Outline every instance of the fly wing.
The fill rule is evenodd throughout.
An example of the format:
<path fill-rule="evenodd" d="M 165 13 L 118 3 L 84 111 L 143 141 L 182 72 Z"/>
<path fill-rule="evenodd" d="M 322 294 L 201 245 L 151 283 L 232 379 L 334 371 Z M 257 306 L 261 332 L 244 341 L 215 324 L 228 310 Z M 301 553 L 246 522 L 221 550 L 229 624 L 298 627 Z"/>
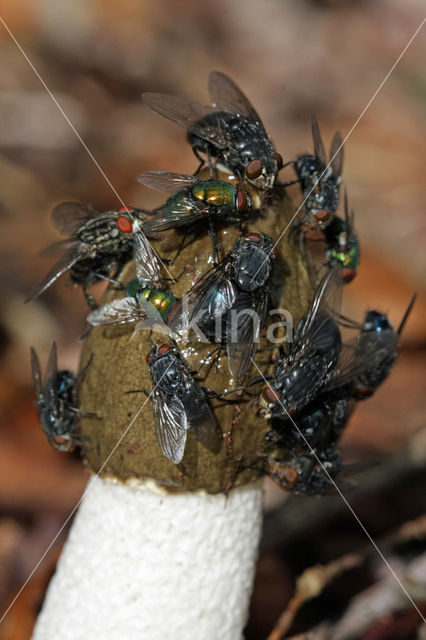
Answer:
<path fill-rule="evenodd" d="M 49 245 L 40 251 L 38 255 L 44 258 L 55 258 L 62 257 L 66 252 L 71 251 L 76 247 L 76 240 L 72 239 L 68 239 L 55 242 Z"/>
<path fill-rule="evenodd" d="M 157 436 L 160 447 L 166 458 L 175 464 L 179 463 L 183 457 L 186 443 L 188 426 L 187 421 L 187 416 L 181 400 L 175 396 L 163 394 L 156 388 L 152 394 L 152 402 L 154 418 Z"/>
<path fill-rule="evenodd" d="M 89 246 L 77 241 L 70 243 L 65 241 L 63 248 L 66 248 L 66 252 L 59 261 L 56 262 L 48 272 L 31 290 L 25 301 L 28 302 L 36 298 L 40 295 L 58 279 L 62 275 L 67 271 L 79 260 L 84 257 L 90 250 Z"/>
<path fill-rule="evenodd" d="M 398 340 L 398 335 L 392 328 L 381 332 L 379 339 L 375 333 L 368 342 L 363 334 L 343 344 L 340 359 L 328 382 L 327 387 L 331 389 L 346 384 L 355 378 L 378 367 L 396 348 Z"/>
<path fill-rule="evenodd" d="M 227 276 L 227 267 L 230 256 L 228 255 L 224 260 L 206 273 L 173 307 L 168 318 L 168 324 L 173 331 L 180 331 L 183 324 L 189 323 L 195 316 L 203 310 L 204 314 L 214 317 L 220 317 L 231 307 L 235 299 L 236 291 L 234 286 Z"/>
<path fill-rule="evenodd" d="M 311 118 L 312 133 L 314 148 L 314 153 L 316 157 L 318 157 L 325 167 L 327 164 L 327 160 L 325 151 L 320 132 L 318 123 L 314 115 L 312 115 Z"/>
<path fill-rule="evenodd" d="M 252 360 L 257 350 L 260 339 L 260 335 L 265 319 L 267 308 L 268 295 L 266 294 L 261 297 L 260 294 L 254 306 L 250 294 L 240 294 L 233 306 L 233 310 L 237 314 L 238 320 L 236 330 L 232 331 L 232 318 L 231 321 L 231 332 L 227 336 L 227 344 L 228 364 L 232 375 L 237 378 L 245 376 L 252 364 Z"/>
<path fill-rule="evenodd" d="M 180 174 L 171 172 L 157 171 L 147 171 L 142 173 L 138 176 L 138 180 L 140 183 L 153 189 L 171 194 L 177 193 L 183 189 L 190 187 L 200 182 L 200 179 L 192 175 Z"/>
<path fill-rule="evenodd" d="M 90 218 L 98 213 L 88 206 L 78 203 L 70 202 L 66 202 L 58 205 L 54 208 L 51 215 L 54 226 L 64 235 L 74 235 L 80 227 Z"/>
<path fill-rule="evenodd" d="M 135 263 L 137 279 L 144 283 L 148 288 L 157 289 L 164 289 L 164 281 L 161 274 L 160 262 L 155 252 L 150 243 L 145 236 L 143 232 L 139 231 L 134 236 L 133 258 Z"/>
<path fill-rule="evenodd" d="M 336 177 L 340 177 L 342 173 L 343 165 L 344 153 L 343 140 L 340 132 L 338 130 L 334 136 L 331 143 L 329 155 L 330 155 L 330 163 L 333 173 Z"/>
<path fill-rule="evenodd" d="M 257 112 L 243 92 L 239 88 L 234 81 L 225 74 L 217 71 L 212 71 L 209 77 L 209 92 L 213 106 L 219 109 L 239 114 L 245 116 L 263 126 L 262 122 Z"/>
<path fill-rule="evenodd" d="M 41 371 L 39 359 L 35 350 L 32 346 L 30 351 L 31 357 L 31 365 L 34 388 L 36 393 L 37 399 L 42 392 L 42 386 Z"/>
<path fill-rule="evenodd" d="M 159 115 L 178 124 L 183 127 L 188 131 L 196 135 L 217 147 L 221 148 L 226 145 L 219 124 L 219 120 L 216 127 L 203 121 L 204 117 L 218 112 L 213 108 L 204 106 L 196 102 L 193 102 L 183 98 L 166 94 L 154 93 L 142 93 L 142 100 L 150 109 Z"/>
<path fill-rule="evenodd" d="M 53 342 L 49 356 L 45 376 L 45 388 L 44 390 L 45 394 L 50 400 L 53 407 L 56 403 L 56 388 L 58 371 L 57 368 L 57 349 L 56 342 Z"/>
<path fill-rule="evenodd" d="M 218 452 L 221 444 L 221 440 L 217 432 L 217 424 L 211 408 L 209 406 L 205 393 L 198 383 L 191 377 L 191 382 L 188 383 L 190 393 L 185 395 L 183 401 L 188 419 L 188 427 L 194 434 L 195 438 L 207 448 L 214 453 Z M 190 403 L 185 401 L 190 398 Z"/>
<path fill-rule="evenodd" d="M 138 301 L 132 297 L 127 297 L 115 300 L 100 307 L 91 312 L 87 317 L 87 322 L 93 326 L 97 326 L 121 324 L 125 324 L 139 321 L 147 317 L 146 313 L 141 307 Z"/>
<path fill-rule="evenodd" d="M 321 333 L 325 326 L 329 324 L 330 319 L 337 319 L 340 313 L 342 289 L 343 285 L 340 275 L 340 266 L 334 265 L 325 275 L 321 280 L 315 292 L 309 309 L 297 330 L 294 344 L 299 350 L 304 349 L 308 350 L 311 344 L 320 341 Z"/>
<path fill-rule="evenodd" d="M 144 231 L 147 235 L 153 232 L 161 231 L 190 224 L 205 219 L 208 208 L 204 202 L 188 197 L 186 202 L 182 199 L 179 203 L 174 206 L 166 203 L 163 207 L 144 224 Z"/>

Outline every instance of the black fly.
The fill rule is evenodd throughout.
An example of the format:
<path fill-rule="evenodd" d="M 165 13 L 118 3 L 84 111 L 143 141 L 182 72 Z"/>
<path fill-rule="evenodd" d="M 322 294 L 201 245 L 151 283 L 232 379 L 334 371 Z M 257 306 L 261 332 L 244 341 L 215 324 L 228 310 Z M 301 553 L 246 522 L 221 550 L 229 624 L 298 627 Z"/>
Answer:
<path fill-rule="evenodd" d="M 203 167 L 204 161 L 200 154 L 206 154 L 209 161 L 211 157 L 216 158 L 216 162 L 233 172 L 242 181 L 246 179 L 261 191 L 273 187 L 278 172 L 282 166 L 282 158 L 275 150 L 258 114 L 244 94 L 230 78 L 221 72 L 212 72 L 209 77 L 209 91 L 213 107 L 207 107 L 183 98 L 155 93 L 143 93 L 144 103 L 156 113 L 183 126 L 188 132 L 188 139 L 191 144 L 195 154 Z"/>
<path fill-rule="evenodd" d="M 292 163 L 301 185 L 304 201 L 305 218 L 301 223 L 318 228 L 324 228 L 330 221 L 334 215 L 339 202 L 339 192 L 343 162 L 343 144 L 340 132 L 336 132 L 332 140 L 328 162 L 316 118 L 312 115 L 312 132 L 314 148 L 314 154 L 304 154 L 300 156 Z"/>
<path fill-rule="evenodd" d="M 206 273 L 173 308 L 170 314 L 169 325 L 176 332 L 187 332 L 190 327 L 194 329 L 201 340 L 226 344 L 230 371 L 234 377 L 244 376 L 252 363 L 252 359 L 257 349 L 268 306 L 268 285 L 276 255 L 271 238 L 265 234 L 249 233 L 240 237 L 231 251 L 218 265 Z"/>
<path fill-rule="evenodd" d="M 342 317 L 341 323 L 348 327 L 358 329 L 359 333 L 355 339 L 343 345 L 342 356 L 326 387 L 333 388 L 345 386 L 348 390 L 350 396 L 358 400 L 370 397 L 381 383 L 387 378 L 397 357 L 397 347 L 400 336 L 416 299 L 415 293 L 411 299 L 397 330 L 393 328 L 386 315 L 375 310 L 368 311 L 362 324 L 357 323 Z"/>
<path fill-rule="evenodd" d="M 78 377 L 68 370 L 57 370 L 57 349 L 55 341 L 51 348 L 43 385 L 39 359 L 35 350 L 31 347 L 31 363 L 34 386 L 36 394 L 36 404 L 43 430 L 47 436 L 50 444 L 59 451 L 68 452 L 81 442 L 81 436 L 76 432 L 78 428 L 78 415 L 84 413 L 76 407 L 76 384 Z"/>
<path fill-rule="evenodd" d="M 334 319 L 340 311 L 342 283 L 339 273 L 339 267 L 335 266 L 323 277 L 317 288 L 309 309 L 297 326 L 294 339 L 287 354 L 282 354 L 275 367 L 271 382 L 263 389 L 262 396 L 267 406 L 266 415 L 279 416 L 297 412 L 314 399 L 326 382 L 339 359 L 341 348 L 341 339 L 340 332 Z"/>
<path fill-rule="evenodd" d="M 203 389 L 195 380 L 188 367 L 182 359 L 177 349 L 167 344 L 155 345 L 154 343 L 147 357 L 152 379 L 152 392 L 151 396 L 155 425 L 159 444 L 163 453 L 167 459 L 176 464 L 182 460 L 184 454 L 188 430 L 192 431 L 196 439 L 215 453 L 220 445 L 215 418 L 209 406 L 207 397 Z"/>

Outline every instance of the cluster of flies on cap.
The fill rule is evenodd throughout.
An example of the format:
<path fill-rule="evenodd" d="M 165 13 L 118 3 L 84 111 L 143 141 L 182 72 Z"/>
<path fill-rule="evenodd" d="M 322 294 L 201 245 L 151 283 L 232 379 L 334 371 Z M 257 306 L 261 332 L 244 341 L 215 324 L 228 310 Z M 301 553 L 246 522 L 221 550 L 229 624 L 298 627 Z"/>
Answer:
<path fill-rule="evenodd" d="M 169 342 L 153 343 L 146 358 L 152 378 L 151 402 L 159 445 L 165 457 L 177 465 L 184 456 L 188 430 L 205 447 L 216 452 L 219 430 L 209 401 L 213 397 L 195 378 L 173 339 L 194 316 L 208 342 L 216 343 L 215 326 L 221 325 L 220 349 L 226 349 L 229 371 L 242 385 L 219 395 L 248 391 L 254 384 L 265 384 L 256 401 L 258 413 L 271 422 L 262 451 L 258 455 L 258 466 L 282 487 L 295 493 L 321 494 L 342 467 L 336 445 L 357 401 L 370 397 L 388 375 L 397 356 L 397 343 L 415 299 L 414 295 L 396 331 L 385 314 L 370 309 L 362 322 L 354 322 L 340 313 L 342 287 L 355 277 L 360 255 L 358 240 L 345 193 L 343 218 L 337 215 L 343 159 L 343 142 L 339 133 L 335 133 L 327 159 L 316 118 L 312 117 L 313 153 L 306 153 L 284 164 L 268 135 L 257 112 L 236 84 L 222 72 L 212 72 L 208 81 L 212 107 L 169 95 L 144 93 L 143 102 L 156 113 L 184 127 L 193 150 L 201 164 L 193 176 L 152 170 L 139 175 L 139 182 L 169 195 L 163 205 L 152 211 L 125 208 L 100 212 L 82 204 L 64 203 L 53 209 L 53 223 L 67 238 L 47 248 L 42 255 L 59 259 L 30 293 L 28 300 L 36 298 L 67 271 L 73 283 L 81 285 L 91 311 L 87 320 L 92 326 L 134 323 L 139 330 L 150 329 L 157 323 L 168 325 Z M 260 209 L 275 190 L 294 183 L 300 184 L 304 204 L 289 233 L 296 233 L 304 245 L 306 233 L 314 230 L 322 233 L 326 249 L 325 272 L 318 284 L 307 311 L 296 327 L 292 342 L 275 357 L 272 374 L 246 379 L 258 346 L 270 302 L 270 285 L 277 253 L 273 240 L 264 233 L 242 233 L 227 256 L 220 257 L 215 241 L 216 225 L 237 225 L 243 230 L 246 219 L 256 213 L 253 190 L 259 195 Z M 37 353 L 31 349 L 31 362 L 40 422 L 52 446 L 68 452 L 81 443 L 77 397 L 78 382 L 88 365 L 76 376 L 69 371 L 58 371 L 56 347 L 53 343 L 43 383 Z M 149 242 L 163 232 L 178 227 L 183 235 L 210 233 L 213 265 L 180 300 L 174 296 L 162 274 L 162 262 Z M 110 280 L 125 289 L 125 295 L 98 308 L 88 289 L 100 279 Z M 126 287 L 117 280 L 124 265 L 133 257 L 137 275 Z M 291 166 L 297 177 L 286 183 L 279 183 L 278 174 L 285 166 Z M 239 182 L 215 181 L 214 168 L 231 172 Z M 251 314 L 242 314 L 235 327 L 231 322 L 232 312 L 250 309 L 257 315 L 258 323 L 253 322 Z M 350 327 L 355 335 L 343 343 L 339 326 Z M 203 180 L 196 174 L 207 163 L 211 179 Z"/>

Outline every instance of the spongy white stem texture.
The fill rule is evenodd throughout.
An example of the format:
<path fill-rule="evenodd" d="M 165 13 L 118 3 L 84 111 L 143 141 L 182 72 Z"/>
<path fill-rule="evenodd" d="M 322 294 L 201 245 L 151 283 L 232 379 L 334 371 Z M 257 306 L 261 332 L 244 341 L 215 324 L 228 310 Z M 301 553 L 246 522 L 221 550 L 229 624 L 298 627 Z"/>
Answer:
<path fill-rule="evenodd" d="M 228 497 L 201 493 L 162 494 L 146 486 L 129 486 L 93 477 L 89 483 L 50 585 L 32 636 L 33 640 L 227 640 L 240 640 L 246 621 L 255 568 L 261 525 L 262 489 L 258 483 L 232 490 Z"/>

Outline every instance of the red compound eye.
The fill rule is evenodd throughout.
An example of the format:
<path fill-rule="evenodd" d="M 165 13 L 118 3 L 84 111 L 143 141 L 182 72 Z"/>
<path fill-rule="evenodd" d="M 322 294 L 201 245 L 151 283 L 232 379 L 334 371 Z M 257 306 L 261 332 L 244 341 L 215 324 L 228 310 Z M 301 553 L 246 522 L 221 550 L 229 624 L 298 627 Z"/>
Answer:
<path fill-rule="evenodd" d="M 258 242 L 261 240 L 261 236 L 259 234 L 255 233 L 248 233 L 244 235 L 245 238 Z"/>
<path fill-rule="evenodd" d="M 278 402 L 280 398 L 280 394 L 279 392 L 268 385 L 263 389 L 262 394 L 263 397 L 267 402 L 272 403 Z"/>
<path fill-rule="evenodd" d="M 344 282 L 348 282 L 352 281 L 355 277 L 357 272 L 356 273 L 356 269 L 344 268 L 342 270 L 342 278 Z"/>
<path fill-rule="evenodd" d="M 158 350 L 158 354 L 161 355 L 171 350 L 171 346 L 166 344 L 161 344 Z"/>
<path fill-rule="evenodd" d="M 121 215 L 116 219 L 117 226 L 120 231 L 124 233 L 131 233 L 133 230 L 133 226 L 131 221 L 128 217 Z"/>
<path fill-rule="evenodd" d="M 288 467 L 285 472 L 285 479 L 288 485 L 292 487 L 296 485 L 298 481 L 298 474 L 296 470 L 294 468 Z"/>
<path fill-rule="evenodd" d="M 324 221 L 328 220 L 331 216 L 331 212 L 326 210 L 318 210 L 314 215 L 315 218 L 319 221 Z"/>
<path fill-rule="evenodd" d="M 246 209 L 247 205 L 247 197 L 246 192 L 242 190 L 238 190 L 237 192 L 236 199 L 236 207 L 238 212 L 244 211 Z"/>
<path fill-rule="evenodd" d="M 262 164 L 260 160 L 261 159 L 253 159 L 247 166 L 245 170 L 246 175 L 248 179 L 256 179 L 261 174 L 262 170 Z"/>
<path fill-rule="evenodd" d="M 283 159 L 281 155 L 278 153 L 276 152 L 272 154 L 272 156 L 275 160 L 277 165 L 277 169 L 278 171 L 282 168 L 283 164 Z"/>
<path fill-rule="evenodd" d="M 151 359 L 151 356 L 149 352 L 146 357 L 146 362 L 149 363 L 150 363 Z"/>
<path fill-rule="evenodd" d="M 278 256 L 278 252 L 276 248 L 277 247 L 273 247 L 272 252 L 273 255 L 276 259 Z"/>

